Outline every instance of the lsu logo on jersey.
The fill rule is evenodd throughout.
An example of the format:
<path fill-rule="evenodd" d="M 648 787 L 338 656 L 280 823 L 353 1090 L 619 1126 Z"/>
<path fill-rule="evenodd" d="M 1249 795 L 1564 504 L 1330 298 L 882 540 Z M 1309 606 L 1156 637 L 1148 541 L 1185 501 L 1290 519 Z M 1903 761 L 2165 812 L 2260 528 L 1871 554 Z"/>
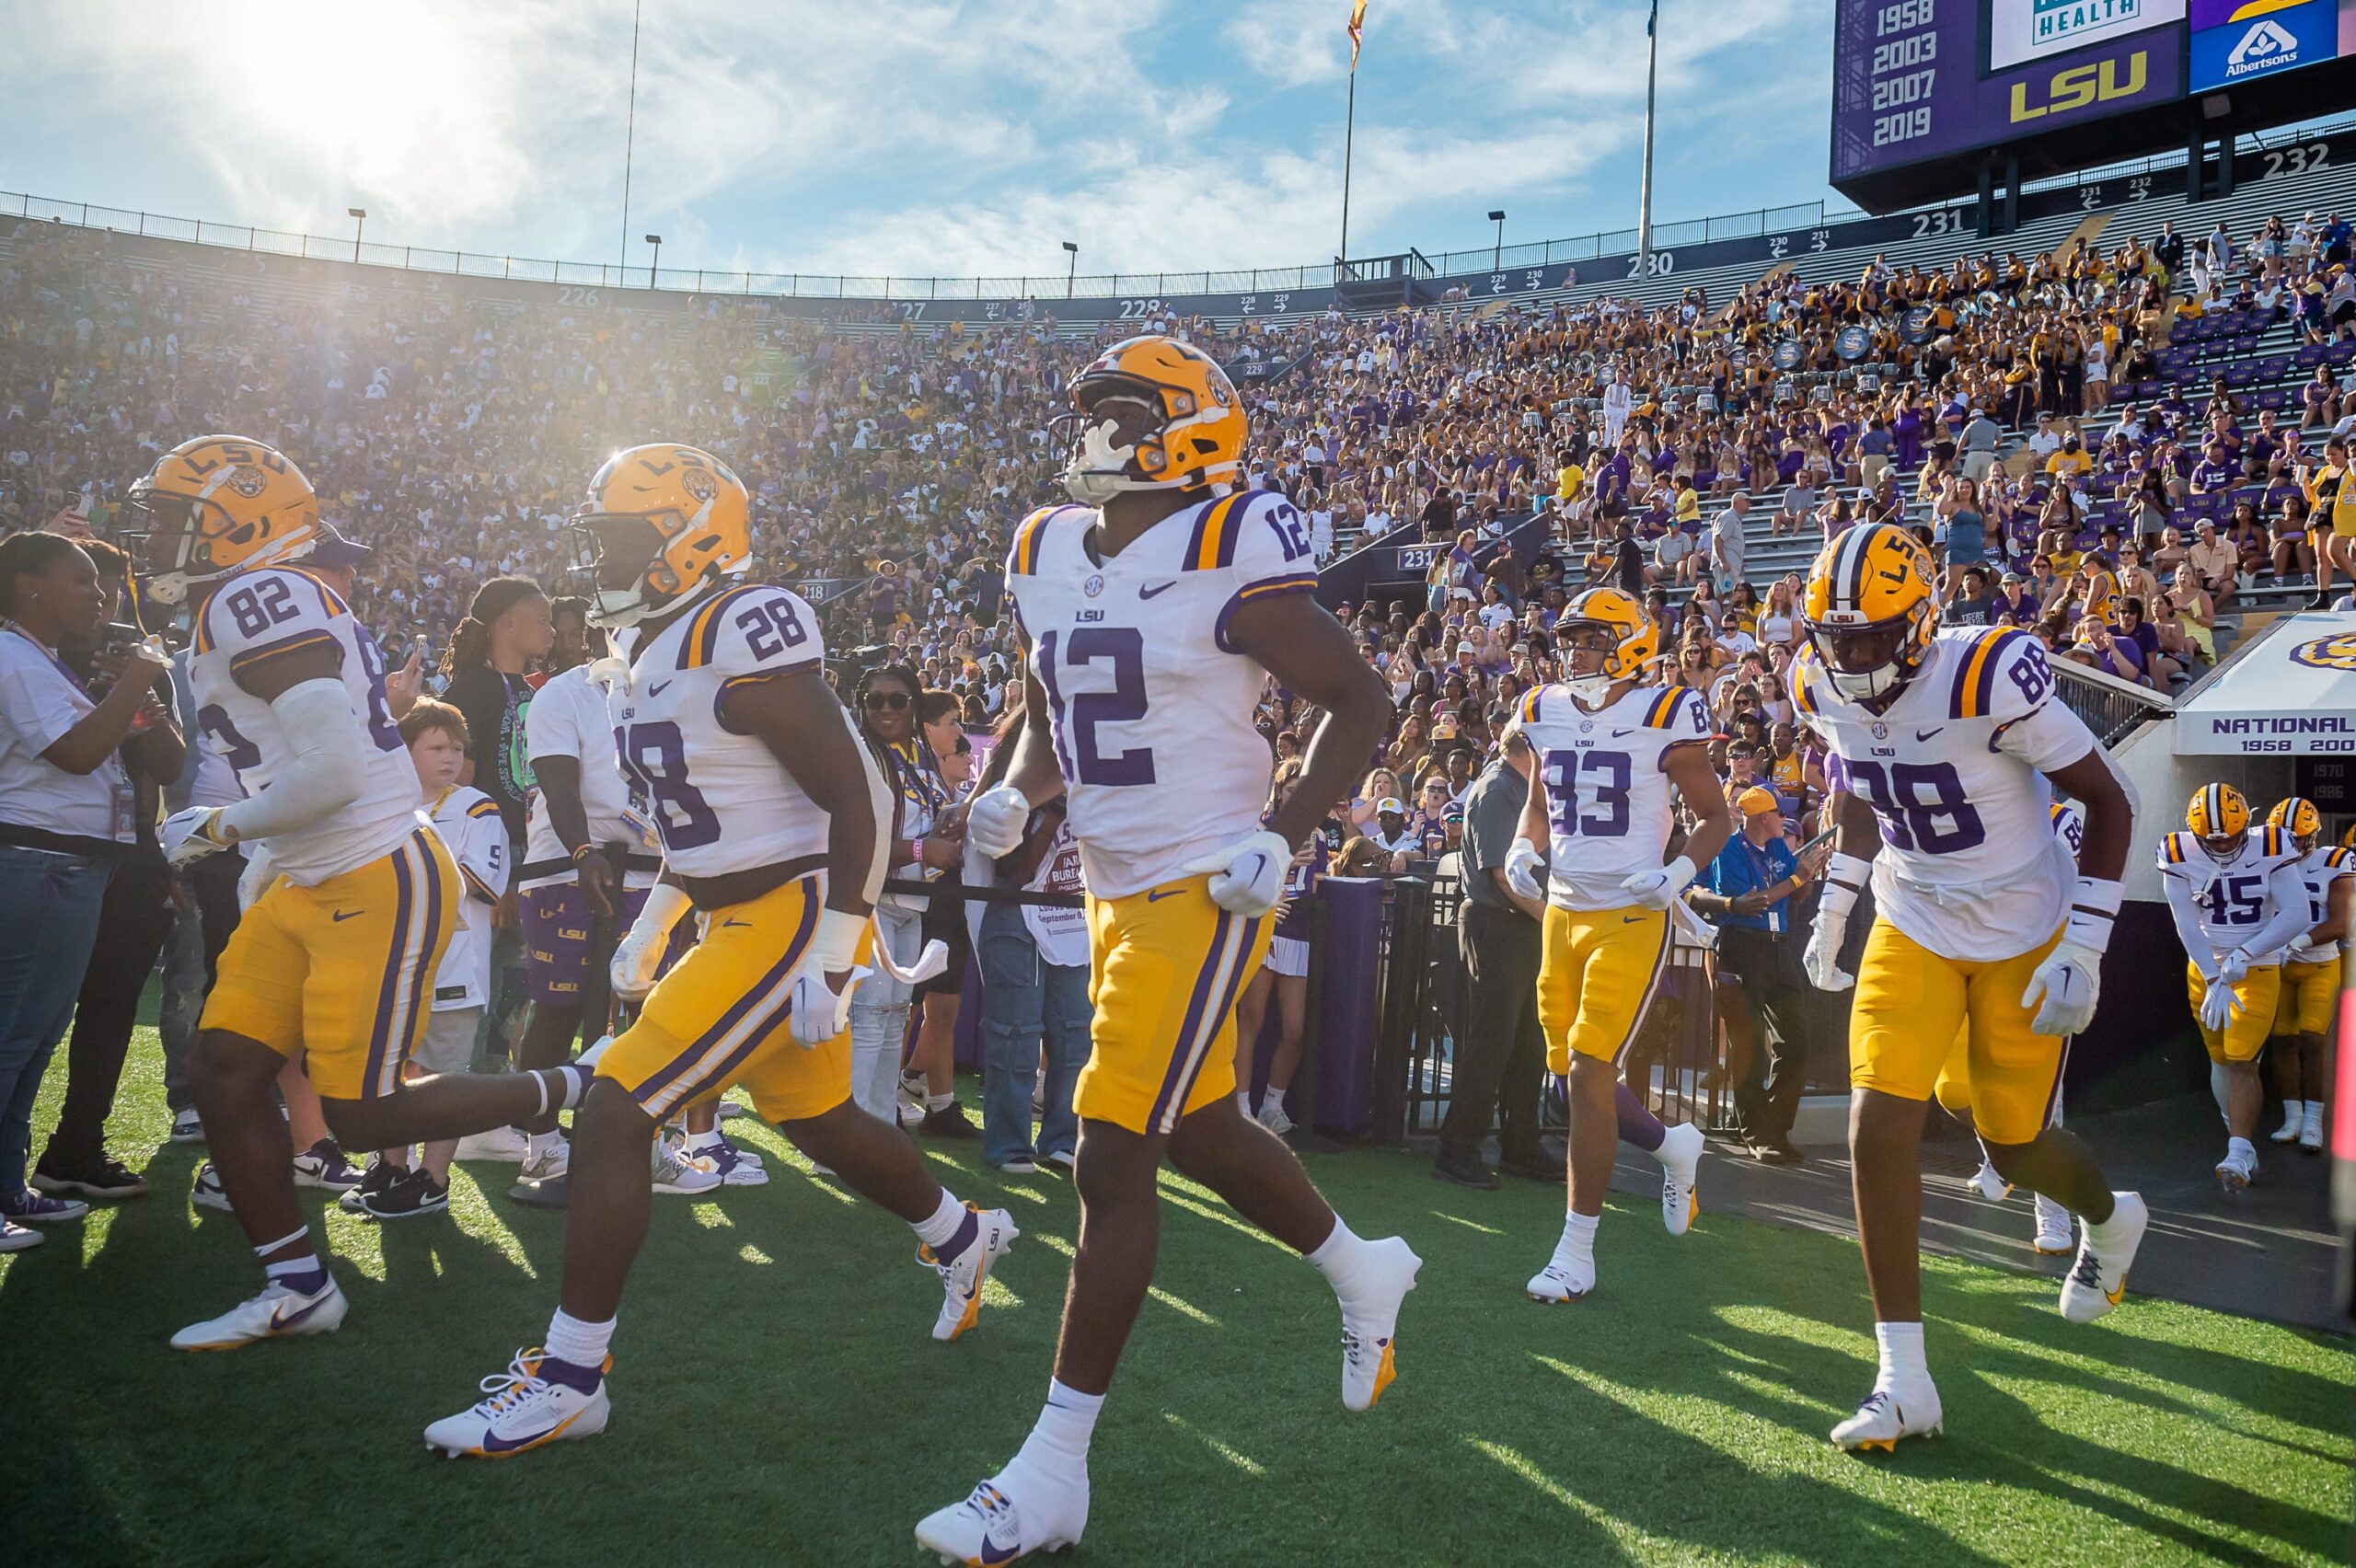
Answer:
<path fill-rule="evenodd" d="M 2356 670 L 2356 633 L 2343 633 L 2305 642 L 2293 648 L 2291 656 L 2294 663 L 2313 667 L 2346 671 Z"/>

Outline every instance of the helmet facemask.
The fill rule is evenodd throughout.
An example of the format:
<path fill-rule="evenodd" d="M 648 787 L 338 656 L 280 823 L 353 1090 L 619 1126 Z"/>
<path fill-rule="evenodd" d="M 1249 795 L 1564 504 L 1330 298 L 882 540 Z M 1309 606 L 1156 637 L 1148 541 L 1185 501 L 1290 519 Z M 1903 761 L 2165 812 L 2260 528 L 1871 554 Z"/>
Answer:
<path fill-rule="evenodd" d="M 136 553 L 146 572 L 145 590 L 159 604 L 177 605 L 186 601 L 191 588 L 202 586 L 237 571 L 289 563 L 308 554 L 317 540 L 306 534 L 264 548 L 230 568 L 214 566 L 212 540 L 216 537 L 241 544 L 245 540 L 229 526 L 215 535 L 204 532 L 203 520 L 208 510 L 219 516 L 225 525 L 235 525 L 235 519 L 209 499 L 155 489 L 150 478 L 144 477 L 130 486 L 126 509 L 145 525 L 123 530 L 123 539 L 138 541 Z"/>
<path fill-rule="evenodd" d="M 1623 663 L 1617 628 L 1601 620 L 1579 620 L 1557 625 L 1556 637 L 1565 672 L 1562 683 L 1581 703 L 1593 705 L 1607 699 L 1612 687 L 1633 674 L 1614 668 Z"/>
<path fill-rule="evenodd" d="M 607 628 L 631 626 L 650 616 L 671 609 L 686 596 L 678 592 L 663 592 L 655 583 L 671 571 L 661 559 L 669 537 L 653 515 L 591 512 L 577 513 L 568 530 L 572 548 L 568 570 L 587 584 L 591 623 Z"/>
<path fill-rule="evenodd" d="M 1893 694 L 1913 676 L 1921 663 L 1919 612 L 1911 612 L 1900 618 L 1852 625 L 1820 625 L 1813 621 L 1807 622 L 1807 633 L 1820 660 L 1827 677 L 1842 696 L 1855 701 L 1872 701 Z"/>

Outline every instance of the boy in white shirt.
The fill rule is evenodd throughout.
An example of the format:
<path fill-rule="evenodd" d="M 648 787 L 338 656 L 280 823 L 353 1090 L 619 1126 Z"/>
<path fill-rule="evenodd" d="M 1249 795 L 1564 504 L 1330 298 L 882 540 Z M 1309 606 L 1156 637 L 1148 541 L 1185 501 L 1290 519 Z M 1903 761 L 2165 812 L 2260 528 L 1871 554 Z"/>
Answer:
<path fill-rule="evenodd" d="M 467 721 L 456 707 L 421 697 L 398 723 L 425 801 L 422 811 L 459 867 L 463 896 L 452 935 L 434 975 L 430 1020 L 404 1071 L 404 1078 L 467 1073 L 489 994 L 491 910 L 506 890 L 512 871 L 507 836 L 497 803 L 483 791 L 456 783 L 468 757 Z M 379 1219 L 396 1219 L 447 1211 L 449 1171 L 459 1140 L 427 1141 L 414 1164 L 407 1147 L 381 1151 L 356 1189 L 341 1198 L 341 1207 Z"/>

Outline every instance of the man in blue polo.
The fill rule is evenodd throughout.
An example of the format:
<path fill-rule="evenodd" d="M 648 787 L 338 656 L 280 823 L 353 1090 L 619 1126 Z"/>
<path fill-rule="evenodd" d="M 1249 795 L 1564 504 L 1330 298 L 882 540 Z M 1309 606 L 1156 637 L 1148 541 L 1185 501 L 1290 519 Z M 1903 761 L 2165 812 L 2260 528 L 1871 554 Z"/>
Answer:
<path fill-rule="evenodd" d="M 1719 1012 L 1733 1035 L 1750 1043 L 1748 1065 L 1733 1093 L 1739 1132 L 1755 1158 L 1782 1162 L 1802 1158 L 1788 1141 L 1804 1079 L 1806 1050 L 1805 1009 L 1807 993 L 1797 957 L 1803 934 L 1792 932 L 1792 897 L 1807 888 L 1822 861 L 1819 850 L 1804 868 L 1784 836 L 1784 816 L 1772 791 L 1756 786 L 1743 790 L 1734 801 L 1743 825 L 1728 841 L 1688 895 L 1693 908 L 1719 927 L 1716 964 Z"/>

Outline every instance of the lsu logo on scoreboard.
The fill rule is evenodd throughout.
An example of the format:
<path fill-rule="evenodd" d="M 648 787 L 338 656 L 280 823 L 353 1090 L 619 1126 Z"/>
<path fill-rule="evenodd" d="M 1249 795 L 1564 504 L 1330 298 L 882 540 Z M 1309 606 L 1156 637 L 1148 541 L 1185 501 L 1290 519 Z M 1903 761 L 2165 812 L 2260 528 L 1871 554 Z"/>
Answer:
<path fill-rule="evenodd" d="M 2009 103 L 2011 121 L 2015 124 L 2055 114 L 2068 113 L 2095 104 L 2135 97 L 2144 91 L 2150 77 L 2148 51 L 2139 49 L 2122 59 L 2111 59 L 2059 71 L 2041 82 L 2034 78 L 2016 82 L 2012 86 Z"/>

